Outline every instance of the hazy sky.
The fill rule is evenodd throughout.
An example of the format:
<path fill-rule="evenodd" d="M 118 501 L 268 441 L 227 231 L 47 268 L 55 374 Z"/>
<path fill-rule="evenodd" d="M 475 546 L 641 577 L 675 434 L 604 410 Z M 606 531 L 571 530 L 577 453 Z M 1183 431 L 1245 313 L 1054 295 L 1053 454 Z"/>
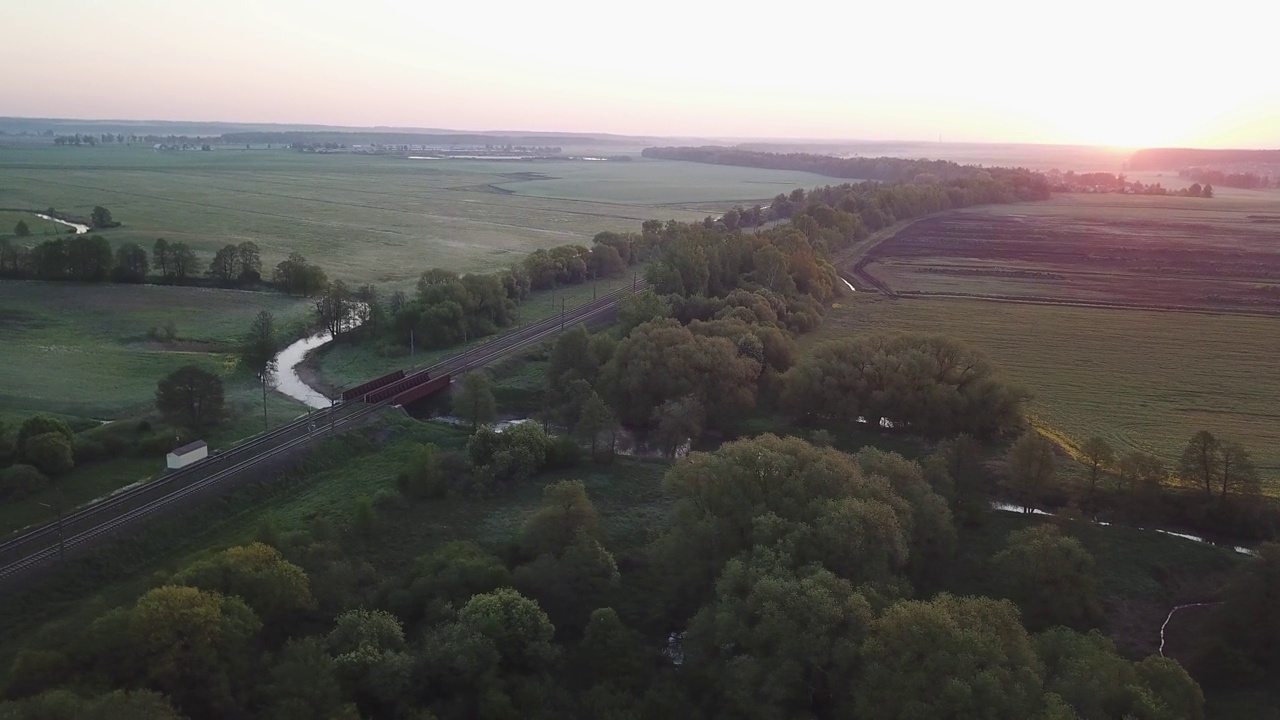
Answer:
<path fill-rule="evenodd" d="M 1053 3 L 1018 0 L 735 2 L 652 0 L 637 2 L 374 0 L 231 0 L 198 4 L 183 0 L 4 0 L 0 15 L 0 115 L 136 119 L 210 120 L 752 137 L 789 137 L 1167 145 L 1280 147 L 1280 46 L 1275 42 L 1280 6 L 1275 0 L 1081 0 Z"/>

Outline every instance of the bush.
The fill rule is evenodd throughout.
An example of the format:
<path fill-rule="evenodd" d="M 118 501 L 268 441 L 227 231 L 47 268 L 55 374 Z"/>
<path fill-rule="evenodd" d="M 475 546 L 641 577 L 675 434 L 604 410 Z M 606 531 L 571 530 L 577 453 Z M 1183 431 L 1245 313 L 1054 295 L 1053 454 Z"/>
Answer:
<path fill-rule="evenodd" d="M 372 501 L 374 508 L 378 510 L 395 509 L 401 509 L 406 507 L 407 503 L 404 496 L 400 491 L 384 488 L 377 491 L 372 497 Z"/>
<path fill-rule="evenodd" d="M 12 466 L 0 473 L 0 498 L 7 499 L 20 499 L 36 493 L 47 487 L 49 481 L 35 466 L 19 464 Z"/>
<path fill-rule="evenodd" d="M 75 441 L 73 450 L 74 460 L 77 465 L 101 461 L 111 456 L 111 454 L 105 444 L 96 440 L 79 437 Z"/>

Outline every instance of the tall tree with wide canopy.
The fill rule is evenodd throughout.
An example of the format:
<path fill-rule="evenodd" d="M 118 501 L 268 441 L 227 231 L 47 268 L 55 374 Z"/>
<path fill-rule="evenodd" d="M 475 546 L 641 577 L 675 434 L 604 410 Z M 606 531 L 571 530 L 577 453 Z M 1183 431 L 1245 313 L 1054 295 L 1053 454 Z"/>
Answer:
<path fill-rule="evenodd" d="M 624 423 L 636 426 L 645 426 L 651 424 L 654 410 L 667 401 L 693 395 L 702 402 L 710 419 L 727 420 L 754 406 L 761 364 L 752 358 L 740 355 L 735 344 L 726 338 L 697 336 L 673 319 L 645 322 L 618 344 L 610 361 L 601 372 L 600 384 L 602 395 L 608 398 Z"/>
<path fill-rule="evenodd" d="M 222 417 L 224 410 L 223 384 L 218 376 L 195 365 L 186 365 L 176 370 L 158 383 L 156 394 L 156 405 L 161 414 L 172 422 L 199 430 L 217 423 Z"/>

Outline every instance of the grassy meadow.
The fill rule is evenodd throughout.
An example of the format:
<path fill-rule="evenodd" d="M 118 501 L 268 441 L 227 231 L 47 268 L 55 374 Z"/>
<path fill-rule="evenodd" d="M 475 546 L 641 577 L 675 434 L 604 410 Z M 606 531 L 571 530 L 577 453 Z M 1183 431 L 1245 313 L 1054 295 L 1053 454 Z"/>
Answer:
<path fill-rule="evenodd" d="M 983 350 L 997 365 L 1005 377 L 1029 388 L 1036 395 L 1029 408 L 1038 420 L 1077 442 L 1095 433 L 1107 438 L 1122 452 L 1134 448 L 1150 451 L 1174 464 L 1187 438 L 1200 428 L 1242 443 L 1250 450 L 1272 490 L 1280 488 L 1280 381 L 1275 358 L 1280 356 L 1280 318 L 1053 306 L 939 298 L 890 298 L 878 295 L 862 295 L 843 300 L 829 315 L 819 331 L 803 339 L 805 345 L 843 336 L 880 332 L 914 332 L 949 335 Z"/>
<path fill-rule="evenodd" d="M 201 288 L 142 285 L 88 285 L 26 281 L 0 281 L 0 410 L 0 419 L 17 420 L 36 413 L 54 414 L 73 420 L 107 420 L 147 411 L 152 405 L 157 380 L 182 365 L 193 363 L 227 377 L 227 396 L 234 405 L 250 401 L 256 386 L 247 372 L 237 370 L 230 348 L 246 332 L 253 317 L 262 309 L 272 310 L 281 331 L 296 330 L 305 319 L 310 303 L 281 295 Z M 159 342 L 148 337 L 149 328 L 162 328 L 168 321 L 175 324 L 178 333 L 174 343 Z M 282 399 L 291 415 L 297 415 L 293 403 Z"/>
<path fill-rule="evenodd" d="M 585 243 L 602 230 L 636 230 L 644 219 L 696 220 L 737 203 L 764 201 L 796 187 L 828 184 L 830 179 L 805 173 L 636 159 L 631 162 L 424 160 L 353 154 L 314 155 L 282 150 L 219 150 L 163 153 L 140 147 L 0 147 L 0 208 L 50 208 L 85 217 L 95 205 L 105 205 L 124 226 L 103 233 L 114 243 L 135 241 L 149 248 L 157 237 L 186 242 L 207 262 L 221 245 L 251 240 L 261 246 L 267 267 L 298 251 L 334 276 L 351 281 L 406 286 L 426 268 L 437 266 L 459 271 L 486 271 L 511 263 L 534 249 L 573 242 Z"/>

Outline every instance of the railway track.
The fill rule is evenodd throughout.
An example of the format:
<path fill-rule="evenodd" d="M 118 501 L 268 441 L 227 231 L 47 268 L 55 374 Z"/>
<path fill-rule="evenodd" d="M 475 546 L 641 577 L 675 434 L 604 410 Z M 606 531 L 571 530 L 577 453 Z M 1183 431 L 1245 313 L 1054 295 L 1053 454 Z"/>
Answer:
<path fill-rule="evenodd" d="M 18 575 L 156 513 L 177 502 L 190 499 L 267 460 L 285 455 L 319 437 L 353 427 L 360 421 L 390 407 L 390 401 L 375 404 L 347 403 L 312 413 L 211 455 L 208 459 L 168 474 L 154 481 L 132 487 L 79 508 L 56 521 L 22 532 L 0 544 L 0 580 Z M 615 310 L 617 300 L 646 286 L 642 281 L 609 293 L 592 301 L 507 334 L 413 373 L 459 374 L 485 366 L 495 360 L 546 340 L 576 323 L 593 321 Z"/>

